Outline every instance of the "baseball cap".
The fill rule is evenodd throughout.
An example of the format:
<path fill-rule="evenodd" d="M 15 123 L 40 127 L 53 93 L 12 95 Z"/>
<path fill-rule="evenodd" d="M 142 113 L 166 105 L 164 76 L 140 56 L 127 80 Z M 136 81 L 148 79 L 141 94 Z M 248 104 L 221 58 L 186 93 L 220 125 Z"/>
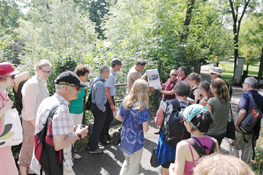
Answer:
<path fill-rule="evenodd" d="M 85 83 L 81 82 L 81 81 L 77 75 L 77 74 L 71 71 L 67 71 L 63 72 L 60 74 L 58 76 L 55 80 L 55 83 L 61 85 L 66 85 L 73 84 L 79 87 L 85 87 L 88 85 Z"/>
<path fill-rule="evenodd" d="M 218 74 L 218 75 L 222 76 L 222 69 L 218 67 L 214 67 L 209 71 L 212 73 Z"/>
<path fill-rule="evenodd" d="M 184 117 L 186 120 L 187 121 L 196 129 L 198 128 L 190 121 L 194 118 L 194 117 L 201 113 L 206 112 L 208 112 L 212 114 L 210 110 L 209 112 L 209 109 L 201 105 L 197 104 L 192 104 L 194 105 L 191 105 L 185 108 L 184 112 L 183 113 Z"/>
<path fill-rule="evenodd" d="M 7 62 L 3 62 L 1 63 L 0 64 L 0 77 L 5 77 L 10 75 L 14 75 L 18 73 L 19 72 L 15 70 L 11 63 Z"/>

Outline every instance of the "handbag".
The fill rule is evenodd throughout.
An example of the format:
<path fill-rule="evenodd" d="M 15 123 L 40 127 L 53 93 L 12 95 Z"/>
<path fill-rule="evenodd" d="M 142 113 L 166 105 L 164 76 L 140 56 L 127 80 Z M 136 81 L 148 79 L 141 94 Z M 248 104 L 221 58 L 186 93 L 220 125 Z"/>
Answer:
<path fill-rule="evenodd" d="M 130 108 L 127 115 L 126 115 L 125 119 L 120 128 L 119 128 L 113 133 L 111 137 L 112 137 L 111 142 L 112 145 L 114 146 L 118 146 L 120 144 L 121 140 L 121 133 L 122 127 L 124 124 L 129 114 L 132 107 L 136 102 L 134 102 L 132 106 Z"/>
<path fill-rule="evenodd" d="M 3 114 L 0 118 L 0 149 L 1 147 L 18 145 L 22 142 L 23 139 L 21 122 L 17 111 L 16 109 L 8 109 L 5 114 Z"/>
<path fill-rule="evenodd" d="M 156 148 L 157 147 L 153 148 L 152 153 L 151 160 L 150 158 L 150 163 L 152 167 L 157 167 L 157 158 L 155 154 L 156 152 Z"/>
<path fill-rule="evenodd" d="M 227 131 L 225 137 L 235 140 L 236 139 L 235 132 L 235 128 L 234 121 L 232 113 L 231 103 L 230 102 L 230 107 L 231 117 L 232 118 L 228 119 Z"/>

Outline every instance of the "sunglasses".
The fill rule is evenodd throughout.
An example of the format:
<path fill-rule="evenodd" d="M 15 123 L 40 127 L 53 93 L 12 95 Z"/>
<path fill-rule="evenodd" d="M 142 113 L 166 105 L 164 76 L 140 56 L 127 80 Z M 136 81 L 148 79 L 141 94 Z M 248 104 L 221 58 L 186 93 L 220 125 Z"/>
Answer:
<path fill-rule="evenodd" d="M 11 75 L 10 77 L 11 79 L 15 79 L 15 75 Z"/>
<path fill-rule="evenodd" d="M 211 73 L 212 76 L 214 73 Z"/>
<path fill-rule="evenodd" d="M 177 74 L 171 74 L 171 76 L 177 76 Z"/>
<path fill-rule="evenodd" d="M 72 85 L 66 85 L 69 86 L 76 88 L 77 91 L 79 91 L 81 87 L 76 86 Z"/>

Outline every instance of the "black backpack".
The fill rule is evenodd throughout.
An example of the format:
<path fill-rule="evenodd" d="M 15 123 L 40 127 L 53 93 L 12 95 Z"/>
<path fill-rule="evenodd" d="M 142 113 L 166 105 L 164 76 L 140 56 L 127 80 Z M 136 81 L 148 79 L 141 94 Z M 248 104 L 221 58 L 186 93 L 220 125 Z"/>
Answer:
<path fill-rule="evenodd" d="M 21 91 L 23 86 L 27 80 L 23 80 L 25 81 L 20 82 L 16 93 L 15 89 L 14 91 L 14 87 L 13 90 L 15 98 L 15 105 L 17 110 L 19 114 L 20 115 L 23 108 L 22 101 L 22 95 Z"/>
<path fill-rule="evenodd" d="M 171 114 L 172 115 L 167 114 L 167 110 L 166 108 L 164 123 L 164 134 L 163 139 L 165 143 L 175 148 L 176 148 L 177 143 L 181 141 L 182 140 L 190 138 L 191 136 L 182 122 L 183 117 L 180 115 L 179 114 L 181 110 L 184 107 L 181 107 L 179 102 L 177 99 L 173 101 L 175 102 L 173 105 L 173 110 Z M 171 100 L 169 100 L 165 102 L 171 105 Z M 168 106 L 167 107 L 168 109 Z"/>
<path fill-rule="evenodd" d="M 40 174 L 42 175 L 42 170 L 46 171 L 45 172 L 45 174 L 52 175 L 63 175 L 63 159 L 64 161 L 63 153 L 63 149 L 56 151 L 55 152 L 53 140 L 52 125 L 53 116 L 59 106 L 59 105 L 53 107 L 50 111 L 49 115 L 45 124 L 42 130 L 34 136 L 34 150 L 35 156 L 41 166 Z"/>
<path fill-rule="evenodd" d="M 92 83 L 91 88 L 88 98 L 88 99 L 85 106 L 85 110 L 91 110 L 92 98 L 92 91 L 93 85 L 96 85 L 94 84 L 98 81 L 103 81 L 101 80 L 95 80 L 93 84 Z"/>
<path fill-rule="evenodd" d="M 205 155 L 207 155 L 205 150 L 210 148 L 207 147 L 202 145 L 200 141 L 195 137 L 193 137 L 186 140 L 186 142 L 188 142 L 196 151 L 200 157 L 200 158 Z M 215 146 L 215 142 L 213 140 L 213 143 L 212 143 L 209 155 L 213 153 L 214 153 Z M 196 143 L 197 141 L 198 143 L 198 144 Z"/>

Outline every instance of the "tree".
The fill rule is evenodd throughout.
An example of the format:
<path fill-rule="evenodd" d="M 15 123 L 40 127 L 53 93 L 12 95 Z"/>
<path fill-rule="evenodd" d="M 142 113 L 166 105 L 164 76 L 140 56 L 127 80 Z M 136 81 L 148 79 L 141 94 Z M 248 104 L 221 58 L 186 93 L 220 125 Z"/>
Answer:
<path fill-rule="evenodd" d="M 249 64 L 252 64 L 258 62 L 260 56 L 261 58 L 262 56 L 262 52 L 263 44 L 262 46 L 263 40 L 263 17 L 262 13 L 258 13 L 257 15 L 256 13 L 249 17 L 248 17 L 244 20 L 244 24 L 242 25 L 242 29 L 240 32 L 241 36 L 240 37 L 240 48 L 242 55 L 246 57 L 245 58 L 247 66 L 247 72 Z M 259 68 L 259 71 L 258 76 L 261 77 L 262 75 L 262 68 Z"/>
<path fill-rule="evenodd" d="M 254 2 L 250 0 L 228 0 L 229 4 L 230 11 L 232 16 L 233 24 L 234 45 L 235 49 L 234 50 L 234 71 L 235 73 L 237 59 L 239 55 L 238 50 L 239 38 L 239 34 L 242 20 L 245 14 L 245 13 L 248 9 L 249 8 L 253 9 L 255 5 L 255 0 L 254 1 Z M 253 2 L 253 4 L 250 3 Z M 241 14 L 240 12 L 241 9 Z M 234 76 L 233 77 L 234 79 Z"/>

